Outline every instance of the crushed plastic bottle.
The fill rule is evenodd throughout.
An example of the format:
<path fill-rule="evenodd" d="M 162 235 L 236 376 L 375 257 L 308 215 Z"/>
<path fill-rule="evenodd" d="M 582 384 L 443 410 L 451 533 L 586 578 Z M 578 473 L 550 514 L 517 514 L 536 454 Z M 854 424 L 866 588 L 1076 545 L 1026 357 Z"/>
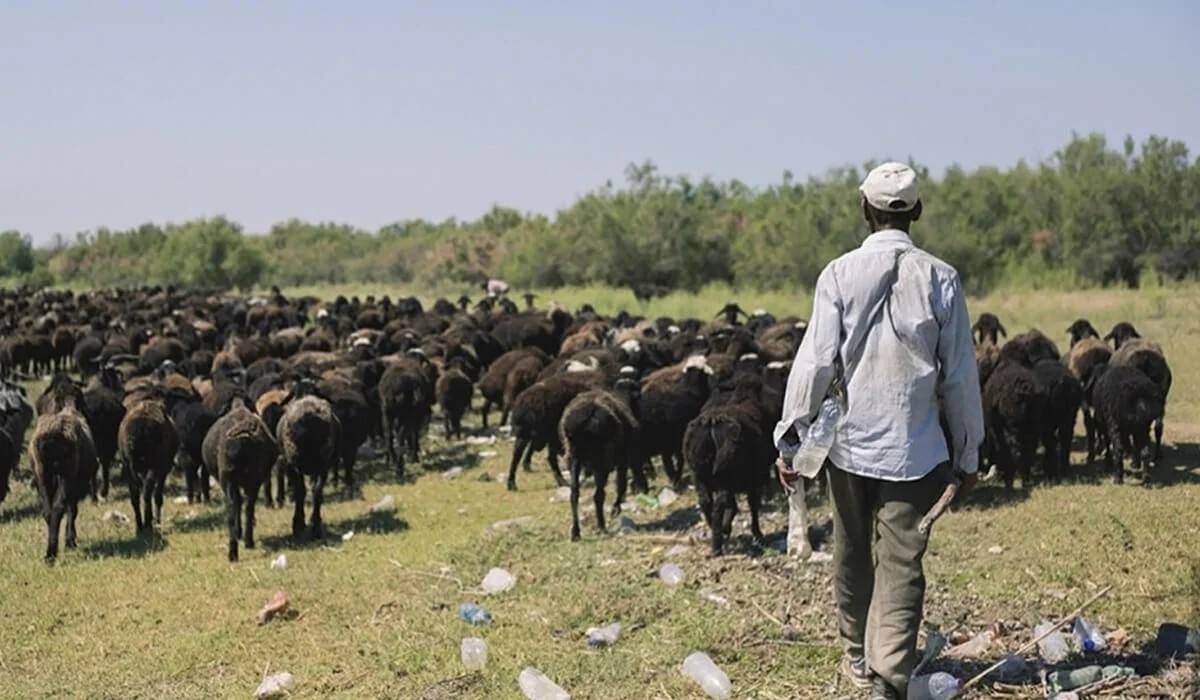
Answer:
<path fill-rule="evenodd" d="M 663 487 L 660 491 L 657 497 L 658 504 L 663 507 L 668 506 L 678 500 L 678 495 L 674 490 L 669 487 Z"/>
<path fill-rule="evenodd" d="M 474 603 L 463 603 L 460 607 L 459 612 L 460 618 L 465 622 L 472 625 L 486 625 L 491 624 L 492 620 L 490 613 L 485 609 Z"/>
<path fill-rule="evenodd" d="M 684 572 L 678 565 L 671 563 L 665 563 L 660 568 L 658 572 L 659 578 L 669 587 L 673 588 L 679 585 L 684 580 Z"/>
<path fill-rule="evenodd" d="M 551 680 L 547 676 L 537 669 L 532 667 L 526 667 L 519 673 L 518 682 L 520 688 L 528 700 L 570 700 L 570 696 L 566 691 Z"/>
<path fill-rule="evenodd" d="M 961 681 L 948 673 L 942 672 L 936 672 L 932 674 L 912 677 L 908 684 L 907 696 L 908 700 L 948 700 L 957 694 L 961 685 Z"/>
<path fill-rule="evenodd" d="M 716 665 L 706 653 L 697 651 L 686 657 L 682 666 L 682 673 L 698 685 L 710 698 L 723 699 L 731 697 L 732 691 L 730 680 L 725 672 Z"/>
<path fill-rule="evenodd" d="M 613 623 L 601 628 L 591 628 L 586 631 L 588 645 L 592 647 L 600 647 L 609 645 L 615 643 L 619 638 L 622 628 L 621 623 Z"/>
<path fill-rule="evenodd" d="M 647 494 L 638 494 L 635 498 L 636 501 L 643 506 L 649 508 L 657 507 L 659 505 L 659 501 L 654 497 Z"/>
<path fill-rule="evenodd" d="M 370 512 L 380 512 L 392 509 L 395 504 L 395 498 L 390 493 L 384 496 L 377 502 L 370 507 Z"/>
<path fill-rule="evenodd" d="M 484 668 L 487 661 L 488 649 L 486 641 L 480 638 L 474 637 L 463 638 L 461 645 L 461 659 L 464 666 L 469 670 L 480 670 Z"/>
<path fill-rule="evenodd" d="M 1106 641 L 1104 636 L 1097 627 L 1093 626 L 1085 617 L 1077 616 L 1074 622 L 1073 632 L 1076 642 L 1081 650 L 1088 652 L 1098 651 L 1104 649 L 1106 645 Z"/>
<path fill-rule="evenodd" d="M 1011 653 L 1004 656 L 1002 665 L 994 672 L 999 679 L 1003 681 L 1015 681 L 1026 675 L 1028 668 L 1028 664 L 1022 656 Z"/>
<path fill-rule="evenodd" d="M 989 629 L 981 632 L 966 642 L 947 649 L 945 653 L 945 657 L 956 659 L 975 658 L 983 656 L 989 648 L 994 637 L 993 631 Z"/>
<path fill-rule="evenodd" d="M 460 466 L 456 466 L 444 472 L 443 476 L 445 479 L 452 480 L 457 478 L 464 473 L 464 469 Z"/>
<path fill-rule="evenodd" d="M 699 592 L 700 597 L 721 607 L 727 607 L 729 604 L 729 600 L 723 596 L 720 595 L 711 589 L 704 589 Z"/>
<path fill-rule="evenodd" d="M 807 560 L 813 553 L 808 534 L 808 515 L 806 499 L 802 484 L 797 484 L 797 490 L 788 497 L 788 527 L 786 545 L 786 551 L 789 556 Z"/>
<path fill-rule="evenodd" d="M 270 568 L 274 570 L 285 570 L 288 564 L 286 554 L 281 554 L 270 563 Z"/>
<path fill-rule="evenodd" d="M 799 447 L 792 460 L 792 470 L 809 479 L 814 478 L 822 467 L 832 447 L 836 434 L 836 428 L 842 414 L 841 402 L 832 397 L 827 397 L 822 403 L 817 415 L 808 427 L 806 434 L 802 439 Z"/>
<path fill-rule="evenodd" d="M 674 545 L 666 551 L 664 556 L 670 558 L 680 556 L 690 551 L 691 547 L 684 545 Z"/>
<path fill-rule="evenodd" d="M 563 486 L 557 488 L 554 495 L 551 499 L 552 502 L 568 502 L 571 494 L 571 490 L 569 486 Z"/>
<path fill-rule="evenodd" d="M 288 672 L 281 672 L 264 677 L 253 696 L 259 700 L 265 700 L 269 698 L 281 697 L 287 694 L 294 685 L 294 678 L 292 674 Z"/>
<path fill-rule="evenodd" d="M 513 588 L 517 579 L 511 573 L 504 569 L 500 568 L 492 568 L 483 579 L 481 583 L 481 587 L 486 594 L 495 594 L 505 592 Z"/>
<path fill-rule="evenodd" d="M 1044 661 L 1049 664 L 1059 664 L 1069 655 L 1069 649 L 1064 635 L 1056 630 L 1038 642 L 1039 654 Z M 1035 638 L 1040 637 L 1054 627 L 1054 622 L 1044 621 L 1036 626 L 1033 633 Z"/>
<path fill-rule="evenodd" d="M 1097 665 L 1092 665 L 1074 669 L 1062 670 L 1047 674 L 1046 681 L 1050 690 L 1056 692 L 1071 690 L 1095 683 L 1104 680 L 1121 677 L 1130 677 L 1135 675 L 1135 670 L 1129 667 L 1116 665 L 1101 666 Z"/>

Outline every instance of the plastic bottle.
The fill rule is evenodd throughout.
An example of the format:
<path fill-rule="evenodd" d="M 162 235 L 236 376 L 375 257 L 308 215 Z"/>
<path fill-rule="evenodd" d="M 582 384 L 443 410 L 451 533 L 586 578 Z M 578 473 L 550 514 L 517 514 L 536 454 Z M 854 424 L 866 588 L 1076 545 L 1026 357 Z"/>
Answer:
<path fill-rule="evenodd" d="M 483 579 L 481 583 L 481 587 L 485 593 L 492 594 L 500 593 L 508 591 L 515 585 L 516 579 L 511 573 L 501 568 L 492 568 Z"/>
<path fill-rule="evenodd" d="M 621 623 L 613 623 L 602 628 L 592 628 L 587 631 L 587 639 L 589 646 L 596 647 L 606 646 L 616 642 L 620 635 L 622 628 Z"/>
<path fill-rule="evenodd" d="M 813 552 L 808 535 L 808 515 L 806 499 L 803 484 L 797 483 L 795 492 L 788 496 L 788 527 L 786 541 L 786 553 L 790 556 L 806 560 L 811 556 Z"/>
<path fill-rule="evenodd" d="M 1038 642 L 1039 654 L 1045 662 L 1051 664 L 1061 663 L 1068 655 L 1069 651 L 1066 640 L 1062 633 L 1057 630 Z M 1044 621 L 1034 628 L 1034 638 L 1040 637 L 1055 626 L 1053 622 Z"/>
<path fill-rule="evenodd" d="M 829 397 L 824 400 L 816 416 L 809 426 L 792 461 L 792 470 L 809 479 L 813 478 L 820 470 L 830 451 L 835 438 L 836 428 L 842 413 L 841 405 L 836 399 Z"/>
<path fill-rule="evenodd" d="M 272 561 L 269 567 L 274 570 L 279 570 L 286 569 L 288 563 L 287 559 L 286 554 L 280 554 L 277 558 Z"/>
<path fill-rule="evenodd" d="M 395 504 L 395 498 L 390 493 L 384 496 L 377 502 L 370 507 L 370 512 L 379 512 L 391 509 Z"/>
<path fill-rule="evenodd" d="M 459 613 L 462 620 L 472 625 L 483 625 L 490 624 L 492 620 L 490 613 L 486 610 L 474 603 L 465 603 L 460 606 Z"/>
<path fill-rule="evenodd" d="M 486 664 L 488 651 L 486 641 L 480 638 L 472 637 L 462 639 L 461 646 L 461 657 L 463 665 L 469 670 L 482 670 Z"/>
<path fill-rule="evenodd" d="M 727 674 L 717 666 L 707 654 L 697 651 L 685 658 L 682 669 L 684 675 L 699 685 L 709 697 L 722 699 L 731 697 L 731 685 Z"/>
<path fill-rule="evenodd" d="M 657 499 L 660 506 L 668 506 L 673 503 L 678 499 L 678 495 L 674 490 L 669 487 L 663 487 L 659 493 Z"/>
<path fill-rule="evenodd" d="M 976 635 L 968 641 L 950 648 L 945 653 L 945 657 L 956 659 L 972 658 L 982 656 L 986 653 L 992 642 L 994 637 L 993 631 L 989 629 L 981 632 Z"/>
<path fill-rule="evenodd" d="M 1098 651 L 1104 649 L 1106 645 L 1106 641 L 1100 630 L 1091 624 L 1083 616 L 1076 616 L 1073 631 L 1076 641 L 1080 649 L 1086 652 Z"/>
<path fill-rule="evenodd" d="M 932 674 L 913 677 L 909 680 L 907 695 L 908 700 L 948 700 L 956 695 L 961 685 L 960 680 L 945 672 L 936 672 Z"/>
<path fill-rule="evenodd" d="M 678 565 L 671 563 L 665 563 L 660 568 L 658 572 L 660 579 L 668 586 L 673 588 L 679 585 L 684 580 L 684 572 Z"/>
<path fill-rule="evenodd" d="M 520 688 L 528 700 L 570 700 L 570 695 L 563 689 L 538 670 L 532 667 L 527 667 L 519 673 L 518 682 Z"/>
<path fill-rule="evenodd" d="M 254 694 L 255 698 L 262 700 L 270 698 L 279 697 L 287 693 L 294 686 L 294 678 L 292 674 L 288 672 L 281 672 L 265 677 L 261 682 Z"/>

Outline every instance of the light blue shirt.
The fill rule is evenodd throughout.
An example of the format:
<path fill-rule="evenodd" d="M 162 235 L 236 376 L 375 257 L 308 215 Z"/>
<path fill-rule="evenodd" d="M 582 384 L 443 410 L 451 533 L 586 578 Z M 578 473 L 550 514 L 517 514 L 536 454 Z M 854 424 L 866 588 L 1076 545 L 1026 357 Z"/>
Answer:
<path fill-rule="evenodd" d="M 978 452 L 984 436 L 983 413 L 969 317 L 959 276 L 954 267 L 915 247 L 907 234 L 898 230 L 883 230 L 868 236 L 861 246 L 828 263 L 815 285 L 812 317 L 789 374 L 781 419 L 773 435 L 782 456 L 790 459 L 796 448 L 783 442 L 784 433 L 794 425 L 801 438 L 818 410 L 834 376 L 834 360 L 839 352 L 843 358 L 848 402 L 828 459 L 842 470 L 862 476 L 892 481 L 918 480 L 953 454 L 952 465 L 968 474 L 978 470 Z M 885 292 L 898 248 L 912 249 L 901 261 L 897 281 L 888 304 L 870 328 L 875 303 Z M 940 427 L 937 399 L 939 391 L 944 398 L 952 445 L 948 447 Z"/>

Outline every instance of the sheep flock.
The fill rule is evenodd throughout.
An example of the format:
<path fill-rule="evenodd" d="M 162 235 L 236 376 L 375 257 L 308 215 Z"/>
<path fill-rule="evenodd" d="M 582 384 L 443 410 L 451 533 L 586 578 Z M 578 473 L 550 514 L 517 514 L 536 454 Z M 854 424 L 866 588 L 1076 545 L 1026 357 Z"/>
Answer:
<path fill-rule="evenodd" d="M 517 476 L 542 452 L 560 487 L 570 487 L 571 539 L 581 537 L 579 498 L 589 477 L 596 525 L 604 531 L 606 513 L 618 514 L 628 492 L 647 492 L 652 480 L 696 490 L 714 554 L 723 552 L 740 495 L 746 497 L 755 545 L 765 545 L 758 517 L 763 502 L 782 492 L 774 479 L 772 429 L 779 419 L 787 376 L 807 326 L 805 319 L 727 305 L 711 319 L 604 315 L 592 307 L 535 309 L 530 294 L 523 309 L 500 293 L 478 301 L 439 299 L 427 310 L 416 297 L 288 298 L 277 287 L 262 297 L 232 297 L 219 290 L 148 287 L 86 293 L 4 290 L 0 342 L 0 509 L 13 480 L 25 480 L 37 491 L 48 530 L 44 558 L 55 559 L 64 516 L 66 548 L 76 547 L 78 509 L 125 488 L 140 535 L 162 523 L 164 484 L 178 472 L 190 503 L 209 502 L 213 485 L 221 490 L 230 562 L 254 544 L 257 507 L 293 508 L 292 536 L 323 538 L 321 508 L 328 491 L 352 495 L 361 479 L 356 461 L 367 446 L 386 456 L 388 473 L 403 482 L 424 457 L 423 442 L 433 424 L 451 441 L 465 439 L 464 419 L 478 405 L 480 431 L 507 431 L 514 444 L 505 487 L 517 490 Z M 1010 336 L 998 316 L 982 312 L 973 327 L 986 430 L 980 469 L 1014 487 L 1073 478 L 1070 455 L 1080 412 L 1089 462 L 1102 458 L 1117 483 L 1122 482 L 1127 458 L 1146 484 L 1154 482 L 1172 373 L 1160 347 L 1123 321 L 1103 335 L 1086 318 L 1053 333 L 1069 340 L 1065 352 L 1041 329 Z M 34 396 L 26 386 L 44 376 L 50 379 Z"/>

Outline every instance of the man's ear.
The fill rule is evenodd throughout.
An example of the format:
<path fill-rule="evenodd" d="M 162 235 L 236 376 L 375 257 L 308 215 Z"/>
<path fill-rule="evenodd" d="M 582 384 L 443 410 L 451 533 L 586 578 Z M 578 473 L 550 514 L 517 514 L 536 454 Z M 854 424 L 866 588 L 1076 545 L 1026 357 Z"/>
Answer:
<path fill-rule="evenodd" d="M 923 210 L 923 205 L 919 198 L 912 211 L 911 220 L 915 222 L 919 220 Z"/>
<path fill-rule="evenodd" d="M 874 230 L 875 226 L 872 216 L 871 209 L 865 197 L 863 197 L 861 206 L 862 206 L 863 217 L 871 230 Z"/>

